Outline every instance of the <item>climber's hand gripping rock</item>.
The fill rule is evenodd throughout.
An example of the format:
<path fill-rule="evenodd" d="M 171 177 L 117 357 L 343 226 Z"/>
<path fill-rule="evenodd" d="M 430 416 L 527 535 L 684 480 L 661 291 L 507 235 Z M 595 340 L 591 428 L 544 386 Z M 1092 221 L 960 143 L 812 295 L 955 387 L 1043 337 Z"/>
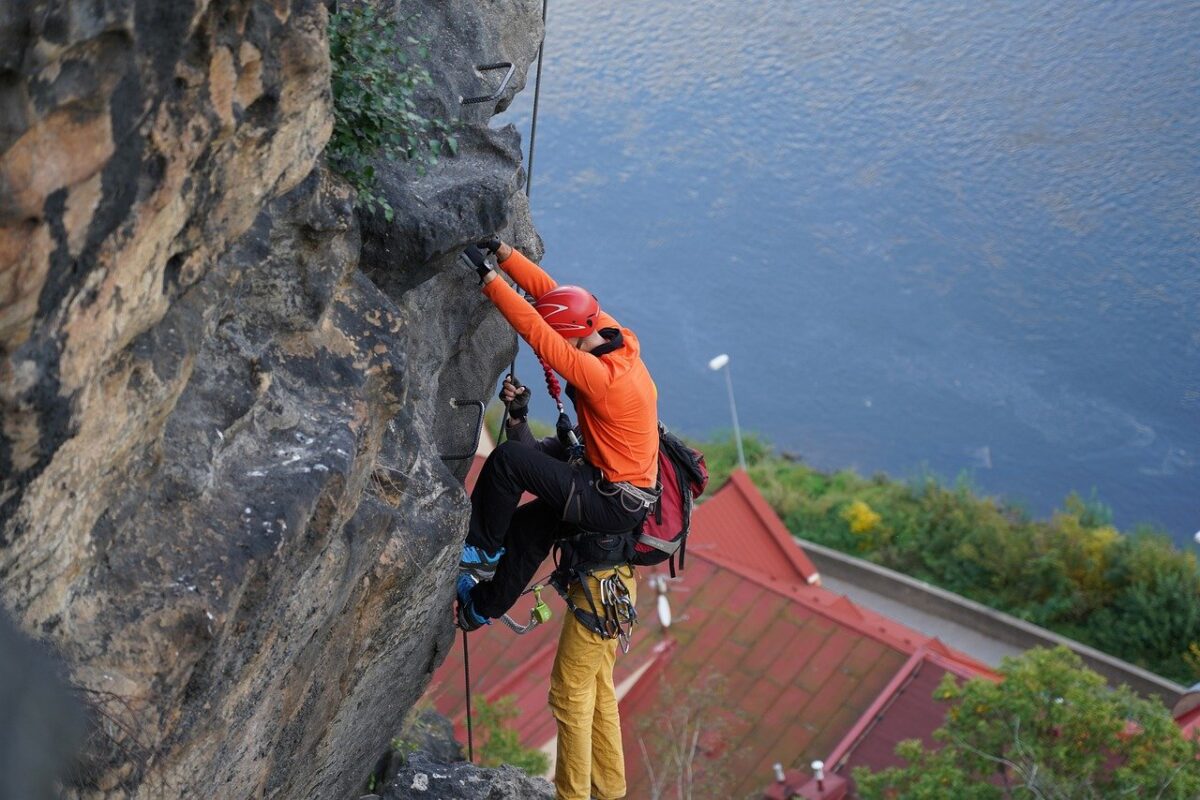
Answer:
<path fill-rule="evenodd" d="M 480 240 L 476 243 L 476 247 L 482 251 L 493 256 L 498 264 L 504 261 L 512 254 L 512 247 L 501 240 L 499 236 L 493 234 Z"/>
<path fill-rule="evenodd" d="M 484 252 L 474 245 L 468 245 L 462 252 L 459 257 L 460 262 L 466 267 L 474 270 L 478 275 L 482 283 L 487 283 L 496 276 L 493 267 L 489 262 Z"/>

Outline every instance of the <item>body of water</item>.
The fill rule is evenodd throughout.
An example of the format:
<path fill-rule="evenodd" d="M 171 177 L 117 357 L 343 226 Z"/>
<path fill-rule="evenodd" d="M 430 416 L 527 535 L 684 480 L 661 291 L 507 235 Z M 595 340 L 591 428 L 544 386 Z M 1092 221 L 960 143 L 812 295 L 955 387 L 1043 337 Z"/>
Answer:
<path fill-rule="evenodd" d="M 822 468 L 852 467 L 904 477 L 928 470 L 952 480 L 965 471 L 978 487 L 1047 514 L 1071 491 L 1097 492 L 1123 527 L 1145 520 L 1165 527 L 1183 544 L 1200 525 L 1200 5 L 1193 2 L 802 2 L 798 0 L 602 3 L 551 0 L 532 195 L 534 219 L 547 244 L 546 267 L 558 280 L 592 288 L 605 308 L 638 333 L 660 390 L 662 418 L 674 427 L 699 436 L 732 427 L 723 378 L 706 367 L 717 353 L 729 353 L 741 424 Z M 532 85 L 501 120 L 528 129 Z M 537 367 L 526 351 L 519 370 L 536 380 Z M 551 417 L 549 400 L 541 396 L 533 413 Z"/>

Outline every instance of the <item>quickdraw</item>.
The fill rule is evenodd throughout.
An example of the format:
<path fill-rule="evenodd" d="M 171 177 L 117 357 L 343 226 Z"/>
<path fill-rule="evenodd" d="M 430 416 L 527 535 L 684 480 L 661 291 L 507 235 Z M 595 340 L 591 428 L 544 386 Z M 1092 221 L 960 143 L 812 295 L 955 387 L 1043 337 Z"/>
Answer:
<path fill-rule="evenodd" d="M 612 573 L 602 578 L 596 577 L 595 572 L 578 569 L 568 574 L 556 572 L 550 582 L 563 598 L 568 608 L 581 624 L 604 639 L 617 639 L 623 653 L 629 653 L 634 625 L 638 623 L 638 614 L 624 579 L 633 579 L 633 567 L 624 565 L 625 573 L 620 566 L 612 568 Z M 572 579 L 577 580 L 588 603 L 589 610 L 582 609 L 570 598 L 569 587 Z M 600 599 L 598 605 L 589 585 L 588 578 L 596 578 Z"/>

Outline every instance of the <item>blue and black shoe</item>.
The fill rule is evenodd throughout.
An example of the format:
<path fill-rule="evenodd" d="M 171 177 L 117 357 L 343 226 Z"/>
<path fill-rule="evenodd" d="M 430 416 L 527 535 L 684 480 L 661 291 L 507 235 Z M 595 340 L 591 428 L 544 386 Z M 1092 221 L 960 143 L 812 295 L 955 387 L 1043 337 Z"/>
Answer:
<path fill-rule="evenodd" d="M 478 547 L 464 544 L 459 566 L 459 573 L 473 575 L 477 582 L 489 581 L 494 577 L 498 563 L 505 551 L 503 547 L 493 555 Z"/>
<path fill-rule="evenodd" d="M 463 631 L 472 631 L 492 622 L 487 618 L 475 611 L 471 590 L 480 582 L 470 573 L 463 573 L 458 578 L 456 589 L 457 600 L 456 609 L 456 623 Z"/>

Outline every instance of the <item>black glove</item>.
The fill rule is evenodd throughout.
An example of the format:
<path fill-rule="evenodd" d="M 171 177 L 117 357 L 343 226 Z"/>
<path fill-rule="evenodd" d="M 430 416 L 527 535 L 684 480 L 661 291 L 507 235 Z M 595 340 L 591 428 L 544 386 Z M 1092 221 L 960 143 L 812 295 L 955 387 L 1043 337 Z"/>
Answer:
<path fill-rule="evenodd" d="M 479 276 L 482 281 L 490 271 L 491 273 L 493 268 L 489 265 L 483 252 L 473 245 L 468 245 L 462 252 L 459 257 L 460 261 L 469 268 L 474 269 Z"/>
<path fill-rule="evenodd" d="M 517 392 L 515 396 L 508 404 L 508 413 L 509 419 L 518 422 L 524 422 L 528 415 L 528 408 L 531 394 L 528 387 L 523 386 L 515 376 L 510 375 L 508 379 L 512 384 Z M 502 389 L 499 399 L 504 400 Z"/>
<path fill-rule="evenodd" d="M 578 438 L 571 423 L 569 418 L 565 412 L 561 412 L 556 423 L 556 434 L 559 441 L 565 448 L 570 448 L 578 444 Z"/>
<path fill-rule="evenodd" d="M 478 241 L 475 246 L 482 251 L 495 257 L 498 257 L 498 252 L 503 242 L 498 235 L 493 234 Z"/>

